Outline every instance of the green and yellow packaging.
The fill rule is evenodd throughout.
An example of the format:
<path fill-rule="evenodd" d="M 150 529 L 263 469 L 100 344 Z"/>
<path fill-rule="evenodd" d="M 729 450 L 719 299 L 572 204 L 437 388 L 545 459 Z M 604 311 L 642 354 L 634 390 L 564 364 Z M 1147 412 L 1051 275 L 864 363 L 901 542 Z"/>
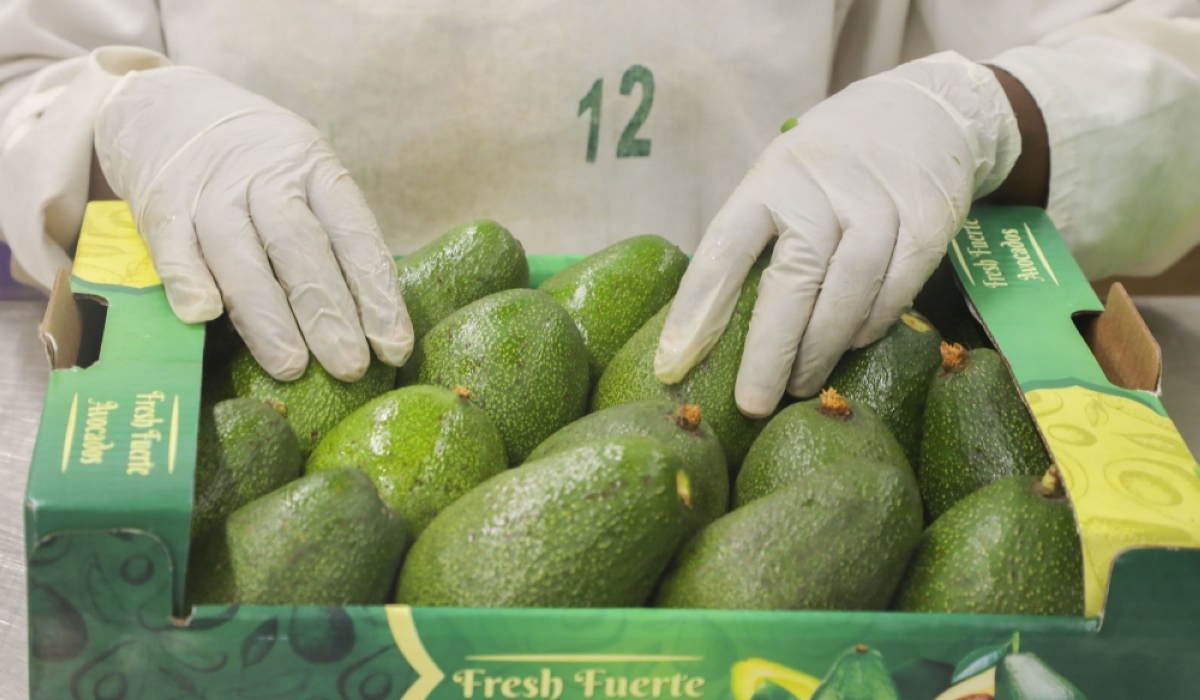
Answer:
<path fill-rule="evenodd" d="M 1036 698 L 1032 691 L 1099 700 L 1194 698 L 1200 685 L 1200 473 L 1156 395 L 1158 376 L 1153 343 L 1119 289 L 1105 311 L 1042 210 L 977 206 L 950 250 L 963 289 L 1018 383 L 1068 487 L 1085 549 L 1085 618 L 905 614 L 886 612 L 749 612 L 634 609 L 584 610 L 204 606 L 182 610 L 205 329 L 176 321 L 123 203 L 92 203 L 84 223 L 73 276 L 60 278 L 42 329 L 54 365 L 30 474 L 26 506 L 32 697 L 118 700 L 141 698 L 331 698 L 425 700 L 692 698 L 778 700 L 843 697 L 850 692 L 903 700 L 979 697 Z M 531 257 L 533 286 L 578 257 Z"/>

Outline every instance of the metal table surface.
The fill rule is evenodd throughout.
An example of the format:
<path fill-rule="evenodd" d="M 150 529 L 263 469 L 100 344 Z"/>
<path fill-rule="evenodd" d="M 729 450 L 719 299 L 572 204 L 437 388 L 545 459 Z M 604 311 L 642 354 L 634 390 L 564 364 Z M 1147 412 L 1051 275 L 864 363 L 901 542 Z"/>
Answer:
<path fill-rule="evenodd" d="M 36 329 L 45 307 L 43 302 L 0 302 L 0 700 L 18 700 L 28 697 L 24 551 L 22 506 L 28 466 L 33 449 L 49 368 Z M 1200 447 L 1200 392 L 1196 389 L 1200 375 L 1200 297 L 1143 297 L 1134 299 L 1145 320 L 1162 347 L 1164 361 L 1163 402 L 1193 453 Z"/>

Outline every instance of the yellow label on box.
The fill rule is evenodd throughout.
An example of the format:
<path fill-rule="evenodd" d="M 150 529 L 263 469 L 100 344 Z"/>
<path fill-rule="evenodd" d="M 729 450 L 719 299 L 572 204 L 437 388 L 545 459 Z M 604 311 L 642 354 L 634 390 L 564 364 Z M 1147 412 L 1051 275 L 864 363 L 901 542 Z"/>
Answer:
<path fill-rule="evenodd" d="M 89 202 L 77 248 L 72 274 L 87 282 L 137 288 L 145 288 L 163 284 L 155 270 L 145 243 L 139 236 L 127 205 L 124 201 Z"/>
<path fill-rule="evenodd" d="M 1137 547 L 1200 547 L 1200 485 L 1195 460 L 1172 422 L 1135 400 L 1077 387 L 1033 390 L 1027 394 L 1027 399 L 1064 479 L 1065 486 L 1073 504 L 1083 546 L 1085 585 L 1085 615 L 1097 615 L 1102 609 L 1113 559 L 1124 550 Z"/>

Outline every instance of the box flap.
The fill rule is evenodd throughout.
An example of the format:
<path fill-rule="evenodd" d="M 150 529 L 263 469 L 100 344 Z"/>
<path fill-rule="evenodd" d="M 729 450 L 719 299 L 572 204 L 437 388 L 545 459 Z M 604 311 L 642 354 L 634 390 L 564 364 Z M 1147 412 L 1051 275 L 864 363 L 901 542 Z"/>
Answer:
<path fill-rule="evenodd" d="M 1086 327 L 1084 337 L 1109 381 L 1117 386 L 1160 394 L 1162 363 L 1161 349 L 1149 330 L 1122 284 L 1118 282 L 1113 284 L 1108 294 L 1105 311 Z"/>
<path fill-rule="evenodd" d="M 1095 615 L 1101 612 L 1114 557 L 1132 547 L 1200 547 L 1200 469 L 1155 394 L 1138 388 L 1157 389 L 1160 362 L 1157 349 L 1129 300 L 1119 291 L 1089 331 L 1100 356 L 1099 361 L 1072 320 L 1077 314 L 1103 312 L 1100 302 L 1044 211 L 1038 208 L 978 206 L 973 209 L 970 218 L 951 244 L 952 260 L 971 304 L 1008 363 L 1023 392 L 1054 462 L 1059 466 L 1074 507 L 1084 551 L 1086 614 Z"/>
<path fill-rule="evenodd" d="M 103 323 L 84 323 L 72 294 L 59 282 L 42 330 L 55 368 L 51 375 L 31 467 L 26 502 L 26 535 L 28 552 L 40 540 L 66 530 L 134 529 L 149 532 L 163 540 L 177 562 L 186 561 L 190 524 L 204 334 L 203 324 L 189 326 L 176 319 L 124 202 L 92 202 L 86 210 L 69 291 L 75 295 L 103 299 L 108 308 Z M 74 365 L 81 346 L 98 347 L 98 359 L 85 369 Z M 176 603 L 182 601 L 183 579 L 175 580 Z"/>
<path fill-rule="evenodd" d="M 52 369 L 67 369 L 75 365 L 79 352 L 82 329 L 82 320 L 70 288 L 70 279 L 65 270 L 60 269 L 57 274 L 43 319 L 39 325 L 39 334 L 43 342 Z"/>

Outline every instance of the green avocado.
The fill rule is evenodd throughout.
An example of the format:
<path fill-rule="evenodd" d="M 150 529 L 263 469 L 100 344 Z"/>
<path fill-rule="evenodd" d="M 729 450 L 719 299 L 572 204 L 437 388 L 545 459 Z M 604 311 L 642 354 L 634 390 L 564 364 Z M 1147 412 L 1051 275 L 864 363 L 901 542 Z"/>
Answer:
<path fill-rule="evenodd" d="M 899 692 L 887 671 L 880 653 L 860 644 L 844 653 L 836 662 L 813 695 L 811 700 L 900 700 Z"/>
<path fill-rule="evenodd" d="M 325 433 L 358 407 L 393 387 L 397 369 L 382 362 L 372 354 L 370 363 L 363 377 L 355 382 L 342 382 L 326 372 L 316 359 L 310 356 L 306 370 L 297 380 L 283 383 L 270 376 L 255 360 L 247 348 L 233 358 L 230 369 L 232 383 L 236 396 L 253 398 L 265 402 L 282 414 L 296 433 L 302 456 L 306 458 L 323 437 Z"/>
<path fill-rule="evenodd" d="M 596 411 L 625 403 L 654 399 L 669 399 L 680 404 L 694 404 L 701 407 L 705 420 L 710 423 L 723 448 L 731 475 L 736 474 L 752 443 L 767 423 L 767 418 L 752 419 L 743 415 L 736 405 L 734 390 L 762 272 L 770 260 L 770 252 L 765 252 L 753 265 L 746 278 L 726 329 L 706 357 L 690 370 L 680 382 L 665 386 L 654 374 L 654 360 L 670 304 L 665 306 L 639 329 L 612 359 L 596 386 L 591 402 L 591 410 Z"/>
<path fill-rule="evenodd" d="M 356 469 L 344 468 L 307 475 L 238 509 L 219 527 L 193 543 L 187 574 L 188 599 L 194 604 L 329 605 L 383 604 L 386 600 L 410 537 L 402 519 L 380 499 L 370 479 Z"/>
<path fill-rule="evenodd" d="M 1007 655 L 996 667 L 995 684 L 995 700 L 1086 700 L 1085 695 L 1031 652 Z"/>
<path fill-rule="evenodd" d="M 942 337 L 929 321 L 916 312 L 910 311 L 903 314 L 882 338 L 868 346 L 847 352 L 839 361 L 826 383 L 848 399 L 862 403 L 874 410 L 900 444 L 910 465 L 918 472 L 919 447 L 925 403 L 931 381 L 941 363 L 940 346 Z"/>
<path fill-rule="evenodd" d="M 845 399 L 835 389 L 828 389 L 818 397 L 790 405 L 773 417 L 751 448 L 735 483 L 732 507 L 740 508 L 824 467 L 852 457 L 867 457 L 877 459 L 897 467 L 911 479 L 912 473 L 903 451 L 884 423 L 866 404 Z"/>
<path fill-rule="evenodd" d="M 922 612 L 1063 615 L 1082 615 L 1084 602 L 1082 552 L 1070 503 L 1060 485 L 1054 469 L 1043 479 L 1022 475 L 1008 477 L 984 487 L 960 501 L 926 530 L 896 595 L 895 606 L 897 610 Z"/>
<path fill-rule="evenodd" d="M 628 607 L 644 605 L 666 564 L 686 534 L 690 517 L 690 480 L 677 455 L 654 438 L 627 436 L 589 443 L 531 462 L 490 479 L 442 511 L 417 541 L 402 568 L 396 602 L 417 606 L 503 607 Z"/>
<path fill-rule="evenodd" d="M 528 462 L 571 449 L 582 443 L 619 436 L 640 435 L 656 438 L 678 454 L 692 478 L 692 496 L 697 528 L 701 528 L 727 512 L 729 497 L 729 479 L 724 455 L 720 445 L 697 405 L 681 406 L 669 400 L 657 399 L 619 405 L 585 416 L 554 433 L 529 454 Z"/>
<path fill-rule="evenodd" d="M 244 397 L 220 402 L 213 406 L 202 403 L 197 440 L 194 503 L 192 515 L 192 538 L 201 536 L 221 523 L 237 508 L 288 483 L 299 476 L 302 463 L 298 441 L 293 430 L 279 413 L 261 401 Z"/>
<path fill-rule="evenodd" d="M 943 362 L 931 385 L 924 414 L 918 479 L 929 522 L 933 522 L 957 502 L 979 488 L 1005 477 L 1020 474 L 1041 476 L 1051 461 L 1005 363 L 995 351 L 988 349 L 967 350 L 961 346 L 942 343 Z"/>
<path fill-rule="evenodd" d="M 413 325 L 414 335 L 418 343 L 439 322 L 454 311 L 476 300 L 503 290 L 529 287 L 530 279 L 529 265 L 523 246 L 507 229 L 494 221 L 483 219 L 462 224 L 448 231 L 416 251 L 396 261 L 400 290 Z M 418 376 L 419 368 L 411 359 L 400 372 L 402 382 L 409 383 Z"/>
<path fill-rule="evenodd" d="M 883 609 L 890 599 L 919 538 L 922 524 L 919 496 L 911 473 L 874 459 L 853 458 L 815 472 L 722 517 L 697 535 L 675 556 L 656 596 L 659 607 L 731 609 L 812 609 L 839 610 Z"/>
<path fill-rule="evenodd" d="M 513 289 L 487 296 L 451 314 L 430 330 L 416 353 L 421 356 L 419 382 L 451 389 L 461 386 L 470 389 L 472 402 L 484 410 L 502 435 L 510 465 L 520 464 L 533 448 L 560 428 L 582 416 L 586 411 L 589 386 L 586 349 L 578 330 L 567 312 L 545 293 L 528 289 Z"/>
<path fill-rule="evenodd" d="M 411 386 L 392 391 L 374 399 L 358 409 L 328 432 L 309 458 L 305 473 L 313 473 L 341 467 L 355 467 L 371 477 L 383 500 L 403 517 L 412 535 L 417 537 L 439 511 L 483 481 L 507 469 L 508 462 L 500 434 L 485 412 L 469 401 L 470 392 L 461 386 L 452 391 L 436 386 Z"/>
<path fill-rule="evenodd" d="M 657 235 L 643 235 L 626 239 L 595 253 L 555 274 L 540 285 L 539 290 L 547 293 L 566 309 L 579 328 L 587 349 L 591 380 L 597 381 L 608 364 L 629 338 L 673 297 L 688 265 L 688 258 L 674 245 Z"/>

